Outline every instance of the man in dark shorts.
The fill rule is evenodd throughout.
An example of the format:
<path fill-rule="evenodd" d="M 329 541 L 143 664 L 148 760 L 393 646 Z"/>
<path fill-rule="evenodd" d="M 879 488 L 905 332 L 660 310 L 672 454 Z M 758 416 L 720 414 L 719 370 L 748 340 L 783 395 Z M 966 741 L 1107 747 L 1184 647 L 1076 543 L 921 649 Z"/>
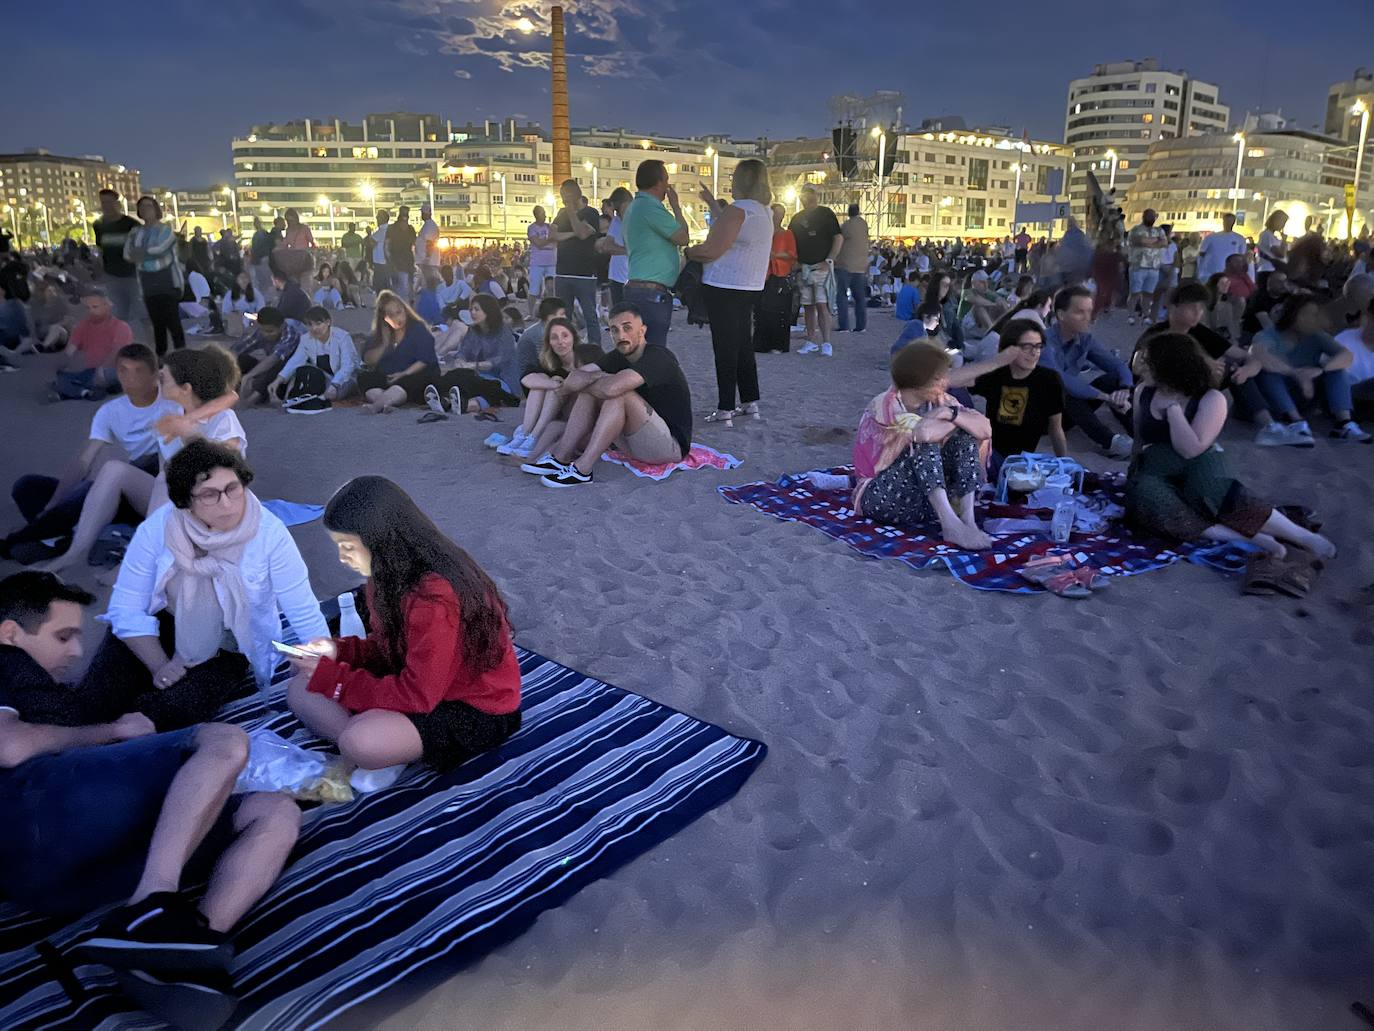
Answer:
<path fill-rule="evenodd" d="M 679 363 L 665 346 L 647 344 L 645 321 L 637 307 L 627 301 L 610 310 L 610 326 L 615 348 L 596 363 L 600 371 L 575 370 L 564 380 L 564 389 L 577 396 L 566 427 L 551 453 L 521 467 L 522 471 L 541 476 L 541 482 L 548 487 L 569 487 L 592 482 L 593 464 L 612 446 L 631 458 L 654 465 L 680 462 L 690 450 L 692 425 L 690 389 Z"/>
<path fill-rule="evenodd" d="M 126 990 L 149 1012 L 179 1026 L 220 1026 L 236 1004 L 227 972 L 234 953 L 227 933 L 274 883 L 296 841 L 300 818 L 294 799 L 278 793 L 229 797 L 248 756 L 248 738 L 240 728 L 216 723 L 158 735 L 148 717 L 136 712 L 110 718 L 97 700 L 57 682 L 82 656 L 83 609 L 94 598 L 47 573 L 24 571 L 0 581 L 0 825 L 0 893 L 24 909 L 69 918 L 125 898 L 77 948 L 83 959 L 112 967 Z M 209 886 L 198 906 L 180 894 L 181 883 L 209 875 Z"/>

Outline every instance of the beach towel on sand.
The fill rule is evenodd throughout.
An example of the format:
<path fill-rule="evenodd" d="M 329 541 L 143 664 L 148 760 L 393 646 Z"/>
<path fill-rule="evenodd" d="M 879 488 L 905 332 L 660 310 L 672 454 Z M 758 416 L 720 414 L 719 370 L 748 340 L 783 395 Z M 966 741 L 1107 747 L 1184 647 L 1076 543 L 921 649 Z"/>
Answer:
<path fill-rule="evenodd" d="M 706 468 L 721 470 L 739 468 L 743 461 L 730 454 L 720 452 L 706 445 L 694 443 L 685 460 L 675 463 L 650 464 L 631 459 L 611 449 L 602 456 L 604 460 L 624 466 L 637 476 L 644 477 L 657 481 L 667 478 L 671 473 L 680 469 L 688 470 Z"/>
<path fill-rule="evenodd" d="M 844 543 L 868 558 L 895 558 L 919 570 L 943 564 L 957 580 L 976 589 L 1028 594 L 1045 593 L 1043 588 L 1031 585 L 1017 574 L 1028 559 L 1050 553 L 1071 555 L 1076 565 L 1089 565 L 1109 576 L 1134 575 L 1165 567 L 1183 559 L 1233 573 L 1243 572 L 1250 551 L 1241 546 L 1180 544 L 1146 536 L 1119 522 L 1112 522 L 1099 534 L 1074 533 L 1067 545 L 1057 544 L 1046 535 L 1033 533 L 996 538 L 994 548 L 984 552 L 968 552 L 940 540 L 938 524 L 922 530 L 904 530 L 878 524 L 857 515 L 852 508 L 850 489 L 824 490 L 814 488 L 804 473 L 784 476 L 778 481 L 719 487 L 718 492 L 730 503 L 750 505 L 781 520 L 805 523 Z M 1123 479 L 1089 474 L 1085 482 L 1085 495 L 1121 504 Z M 977 506 L 980 525 L 987 518 L 1028 518 L 1045 513 L 1019 505 L 999 505 L 980 500 Z M 828 471 L 842 476 L 853 471 L 849 466 Z"/>
<path fill-rule="evenodd" d="M 234 983 L 242 1001 L 230 1024 L 243 1029 L 368 1028 L 445 976 L 521 933 L 542 913 L 676 833 L 735 793 L 766 755 L 765 747 L 519 648 L 523 688 L 523 728 L 499 748 L 442 775 L 416 764 L 391 788 L 306 812 L 298 844 L 280 880 L 235 929 Z M 98 965 L 78 964 L 79 1002 L 70 998 L 36 948 L 46 940 L 70 962 L 69 948 L 89 934 L 100 913 L 65 926 L 3 904 L 0 917 L 0 1028 L 103 1029 L 159 1027 L 116 990 L 113 974 Z M 248 697 L 226 709 L 221 718 L 249 729 L 265 728 L 312 749 L 323 748 L 284 707 L 285 671 L 270 693 Z"/>

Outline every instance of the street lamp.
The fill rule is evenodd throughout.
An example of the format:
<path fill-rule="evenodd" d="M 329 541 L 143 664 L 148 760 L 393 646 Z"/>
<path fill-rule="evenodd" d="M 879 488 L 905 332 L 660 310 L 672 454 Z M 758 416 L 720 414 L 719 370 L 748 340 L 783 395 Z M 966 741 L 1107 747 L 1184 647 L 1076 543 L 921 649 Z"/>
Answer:
<path fill-rule="evenodd" d="M 22 248 L 22 242 L 20 238 L 20 231 L 18 217 L 18 209 L 14 206 L 7 203 L 4 206 L 4 211 L 10 214 L 14 228 L 14 237 L 16 242 L 16 246 Z"/>
<path fill-rule="evenodd" d="M 177 197 L 175 192 L 169 191 L 164 197 L 169 200 L 172 211 L 173 223 L 179 220 Z"/>
<path fill-rule="evenodd" d="M 371 203 L 373 222 L 375 226 L 377 219 L 376 190 L 374 185 L 366 181 L 358 183 L 358 191 L 360 195 Z"/>
<path fill-rule="evenodd" d="M 242 230 L 238 212 L 236 192 L 233 188 L 227 186 L 222 188 L 220 192 L 230 199 L 232 213 L 234 224 L 235 232 L 241 234 Z"/>
<path fill-rule="evenodd" d="M 81 233 L 80 238 L 84 243 L 86 238 L 86 220 L 87 214 L 84 202 L 79 198 L 72 198 L 73 205 L 80 210 L 79 223 Z"/>
<path fill-rule="evenodd" d="M 1118 164 L 1118 157 L 1117 152 L 1113 149 L 1106 150 L 1106 156 L 1111 160 L 1109 183 L 1109 192 L 1114 191 L 1115 187 Z"/>
<path fill-rule="evenodd" d="M 508 236 L 507 182 L 507 177 L 505 173 L 498 173 L 497 177 L 501 185 L 501 201 L 503 212 L 503 238 Z"/>
<path fill-rule="evenodd" d="M 327 208 L 329 216 L 330 222 L 331 246 L 337 246 L 337 238 L 334 213 L 334 206 L 332 200 L 324 195 L 321 195 L 317 198 L 318 206 Z"/>
<path fill-rule="evenodd" d="M 800 200 L 798 192 L 794 186 L 788 186 L 784 193 L 784 198 L 787 203 L 795 204 L 795 211 L 800 211 Z"/>
<path fill-rule="evenodd" d="M 718 195 L 719 189 L 718 181 L 719 163 L 719 154 L 713 146 L 708 146 L 705 151 L 705 156 L 712 158 L 712 191 L 713 195 Z"/>
<path fill-rule="evenodd" d="M 1348 217 L 1348 236 L 1353 237 L 1353 211 L 1358 209 L 1358 202 L 1361 180 L 1362 164 L 1366 145 L 1371 112 L 1369 106 L 1364 100 L 1360 99 L 1355 102 L 1351 109 L 1351 113 L 1361 115 L 1361 121 L 1355 171 L 1352 210 Z"/>
<path fill-rule="evenodd" d="M 584 169 L 592 173 L 593 187 L 593 200 L 599 203 L 599 168 L 590 160 L 586 160 L 583 164 Z M 502 181 L 504 190 L 504 175 Z M 504 203 L 504 192 L 503 193 L 503 205 Z"/>
<path fill-rule="evenodd" d="M 1234 187 L 1232 193 L 1233 203 L 1233 212 L 1237 211 L 1241 194 L 1240 188 L 1246 139 L 1244 132 L 1236 132 L 1232 138 L 1237 144 L 1237 157 Z"/>
<path fill-rule="evenodd" d="M 883 174 L 885 163 L 885 150 L 886 136 L 881 127 L 875 125 L 871 131 L 871 135 L 878 140 L 879 153 L 877 166 L 875 172 L 877 195 L 876 235 L 881 240 L 884 209 L 884 179 Z"/>
<path fill-rule="evenodd" d="M 45 233 L 45 241 L 51 246 L 51 225 L 48 207 L 45 202 L 40 200 L 35 202 L 35 206 L 42 208 L 44 217 Z"/>

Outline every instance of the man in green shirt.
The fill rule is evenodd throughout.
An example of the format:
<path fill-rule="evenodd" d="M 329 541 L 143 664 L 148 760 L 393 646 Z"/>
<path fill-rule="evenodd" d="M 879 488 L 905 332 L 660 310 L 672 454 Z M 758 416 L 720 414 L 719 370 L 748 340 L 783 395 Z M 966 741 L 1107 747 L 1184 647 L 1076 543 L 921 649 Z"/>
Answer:
<path fill-rule="evenodd" d="M 689 242 L 689 231 L 676 194 L 669 181 L 666 165 L 660 159 L 642 161 L 636 172 L 636 186 L 639 191 L 629 206 L 623 219 L 625 244 L 629 261 L 629 279 L 625 286 L 624 300 L 638 308 L 642 315 L 648 343 L 666 346 L 673 308 L 673 288 L 678 276 L 680 265 L 678 250 Z"/>
<path fill-rule="evenodd" d="M 349 222 L 348 230 L 341 239 L 341 245 L 347 258 L 351 261 L 359 260 L 362 256 L 363 238 L 357 231 L 357 224 Z"/>

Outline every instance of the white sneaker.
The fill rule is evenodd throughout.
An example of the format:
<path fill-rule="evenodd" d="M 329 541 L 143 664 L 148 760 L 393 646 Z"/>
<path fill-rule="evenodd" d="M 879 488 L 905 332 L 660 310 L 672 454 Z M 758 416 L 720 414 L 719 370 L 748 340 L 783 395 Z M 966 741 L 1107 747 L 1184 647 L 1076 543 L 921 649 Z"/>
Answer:
<path fill-rule="evenodd" d="M 1293 444 L 1295 441 L 1287 426 L 1277 422 L 1272 422 L 1258 430 L 1254 440 L 1255 445 L 1263 447 L 1275 447 Z"/>
<path fill-rule="evenodd" d="M 828 342 L 826 342 L 821 345 L 821 355 L 824 357 L 833 357 L 833 350 L 832 345 Z"/>
<path fill-rule="evenodd" d="M 1331 430 L 1329 434 L 1330 438 L 1363 443 L 1370 443 L 1374 438 L 1356 422 L 1351 420 Z"/>
<path fill-rule="evenodd" d="M 1291 424 L 1287 428 L 1293 439 L 1291 443 L 1295 446 L 1304 447 L 1315 447 L 1315 438 L 1306 420 L 1301 420 Z"/>
<path fill-rule="evenodd" d="M 509 445 L 512 442 L 502 434 L 498 433 L 493 433 L 484 440 L 485 446 L 498 450 Z"/>
<path fill-rule="evenodd" d="M 822 347 L 811 341 L 807 341 L 803 346 L 798 349 L 797 354 L 813 354 L 820 351 Z"/>
<path fill-rule="evenodd" d="M 406 768 L 406 764 L 398 764 L 382 768 L 369 770 L 360 768 L 354 770 L 349 779 L 350 785 L 356 792 L 364 794 L 370 793 L 388 788 L 395 784 Z"/>
<path fill-rule="evenodd" d="M 1130 458 L 1132 453 L 1132 439 L 1121 434 L 1115 434 L 1112 439 L 1111 443 L 1105 452 L 1107 457 L 1118 460 L 1124 460 Z"/>

